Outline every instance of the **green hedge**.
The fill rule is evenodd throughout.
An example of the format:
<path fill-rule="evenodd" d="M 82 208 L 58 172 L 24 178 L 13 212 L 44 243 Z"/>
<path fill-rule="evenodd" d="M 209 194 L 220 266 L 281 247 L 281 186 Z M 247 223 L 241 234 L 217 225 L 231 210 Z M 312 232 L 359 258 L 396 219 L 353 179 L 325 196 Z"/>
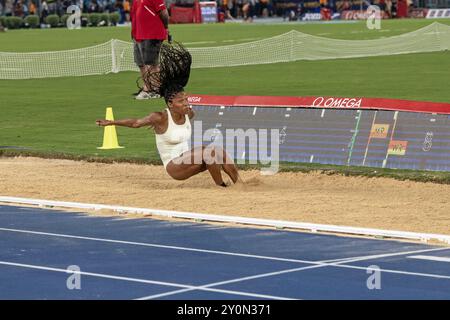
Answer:
<path fill-rule="evenodd" d="M 13 16 L 9 17 L 6 17 L 5 24 L 6 24 L 5 27 L 7 27 L 9 29 L 18 29 L 22 27 L 23 23 L 23 19 L 19 17 Z"/>
<path fill-rule="evenodd" d="M 53 29 L 53 27 L 58 27 L 59 23 L 60 23 L 60 19 L 58 15 L 50 15 L 45 18 L 45 23 L 50 25 Z"/>
<path fill-rule="evenodd" d="M 0 25 L 4 27 L 6 27 L 6 17 L 4 16 L 0 16 Z"/>
<path fill-rule="evenodd" d="M 70 15 L 69 14 L 65 14 L 61 16 L 60 21 L 63 27 L 66 27 L 67 25 L 67 19 L 68 19 Z"/>
<path fill-rule="evenodd" d="M 103 13 L 101 14 L 100 15 L 100 22 L 102 22 L 102 26 L 109 26 L 110 19 L 110 15 L 107 13 Z"/>
<path fill-rule="evenodd" d="M 98 25 L 101 20 L 101 14 L 97 13 L 90 13 L 88 17 L 89 24 L 92 26 L 98 26 Z"/>
<path fill-rule="evenodd" d="M 116 12 L 112 13 L 100 13 L 82 14 L 81 18 L 82 20 L 82 27 L 91 26 L 95 27 L 99 26 L 103 26 L 116 25 L 120 21 L 120 17 L 119 13 Z M 29 15 L 24 19 L 14 16 L 10 17 L 0 16 L 0 22 L 3 27 L 10 29 L 17 29 L 23 27 L 38 28 L 40 25 L 40 21 L 38 16 L 34 15 Z M 70 15 L 65 13 L 61 18 L 57 15 L 50 15 L 45 18 L 45 23 L 49 25 L 53 28 L 63 26 L 61 27 L 66 27 L 67 20 Z M 84 22 L 83 24 L 83 20 L 88 22 Z"/>
<path fill-rule="evenodd" d="M 26 17 L 25 17 L 24 21 L 26 25 L 27 25 L 31 28 L 36 28 L 40 26 L 40 21 L 39 16 L 35 15 L 30 15 Z"/>
<path fill-rule="evenodd" d="M 120 17 L 119 13 L 115 12 L 116 13 L 111 13 L 110 16 L 110 20 L 111 24 L 115 25 L 120 21 Z"/>

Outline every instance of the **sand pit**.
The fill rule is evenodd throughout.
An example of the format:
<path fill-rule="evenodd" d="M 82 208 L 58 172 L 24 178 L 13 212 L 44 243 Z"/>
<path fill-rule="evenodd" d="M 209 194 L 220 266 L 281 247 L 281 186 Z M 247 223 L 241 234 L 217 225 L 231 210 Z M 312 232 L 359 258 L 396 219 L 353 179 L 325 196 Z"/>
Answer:
<path fill-rule="evenodd" d="M 331 176 L 318 173 L 281 173 L 271 176 L 263 176 L 257 171 L 242 171 L 241 175 L 248 184 L 226 188 L 216 187 L 211 178 L 206 172 L 185 181 L 175 181 L 166 174 L 162 166 L 141 165 L 120 163 L 116 164 L 107 164 L 19 157 L 20 158 L 0 158 L 0 195 L 52 200 L 70 201 L 139 207 L 262 218 L 326 224 L 433 233 L 450 234 L 450 185 L 401 181 L 384 178 L 348 177 L 336 175 Z"/>

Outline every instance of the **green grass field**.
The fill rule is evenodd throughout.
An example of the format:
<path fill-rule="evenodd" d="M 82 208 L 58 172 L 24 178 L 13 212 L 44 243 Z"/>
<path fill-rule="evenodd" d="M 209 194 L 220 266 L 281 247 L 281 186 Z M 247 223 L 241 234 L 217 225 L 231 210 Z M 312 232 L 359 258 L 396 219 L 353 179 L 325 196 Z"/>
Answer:
<path fill-rule="evenodd" d="M 119 141 L 126 149 L 107 151 L 102 151 L 95 149 L 102 144 L 102 130 L 95 126 L 95 119 L 103 118 L 106 106 L 112 106 L 116 118 L 140 117 L 165 107 L 163 100 L 151 101 L 134 101 L 131 95 L 137 89 L 135 83 L 138 74 L 130 72 L 98 76 L 29 80 L 0 80 L 0 146 L 15 146 L 27 148 L 23 153 L 74 158 L 97 158 L 160 163 L 156 150 L 154 135 L 144 129 L 137 130 L 118 128 Z M 446 102 L 450 102 L 449 78 L 450 62 L 450 52 L 445 52 L 320 61 L 305 61 L 229 68 L 193 69 L 187 92 L 201 94 L 232 95 L 290 95 L 295 96 L 318 95 L 379 97 Z M 217 46 L 245 42 L 281 34 L 293 29 L 312 34 L 339 39 L 372 39 L 391 36 L 412 31 L 430 24 L 430 20 L 393 20 L 383 22 L 381 30 L 368 30 L 364 22 L 341 24 L 295 24 L 291 23 L 270 25 L 254 24 L 175 25 L 170 27 L 175 40 L 186 43 L 188 47 L 201 46 Z M 102 43 L 111 39 L 129 40 L 130 29 L 125 27 L 108 27 L 104 28 L 85 28 L 81 30 L 54 29 L 40 30 L 13 30 L 0 34 L 0 51 L 21 52 L 63 50 L 84 47 Z M 371 169 L 351 168 L 346 170 L 360 174 L 369 173 Z M 0 149 L 3 154 L 18 154 L 18 150 Z M 441 19 L 441 23 L 450 24 L 450 19 Z"/>

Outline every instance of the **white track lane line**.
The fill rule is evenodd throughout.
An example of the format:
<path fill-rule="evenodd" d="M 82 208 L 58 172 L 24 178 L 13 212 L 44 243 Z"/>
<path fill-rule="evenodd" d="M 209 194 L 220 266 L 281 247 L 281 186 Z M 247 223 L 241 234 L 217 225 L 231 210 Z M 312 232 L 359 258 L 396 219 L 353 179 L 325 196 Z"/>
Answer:
<path fill-rule="evenodd" d="M 418 255 L 414 256 L 409 256 L 406 258 L 415 259 L 426 260 L 440 262 L 445 262 L 450 263 L 450 258 L 446 257 L 429 256 L 421 255 Z"/>
<path fill-rule="evenodd" d="M 289 269 L 273 272 L 244 277 L 235 279 L 207 284 L 199 287 L 202 288 L 210 288 L 216 286 L 223 285 L 251 280 L 278 275 L 300 271 L 317 268 L 324 267 L 326 265 L 314 265 L 312 266 L 303 267 L 297 268 Z M 183 289 L 155 295 L 138 298 L 137 300 L 149 300 L 172 295 L 196 290 L 197 289 Z"/>
<path fill-rule="evenodd" d="M 319 261 L 315 263 L 315 265 L 304 267 L 284 270 L 240 278 L 219 282 L 203 285 L 202 288 L 210 288 L 216 286 L 239 282 L 260 278 L 273 276 L 288 273 L 325 267 L 331 266 L 332 267 L 340 267 L 368 271 L 370 268 L 346 265 L 342 265 L 346 263 L 367 260 L 383 257 L 391 257 L 411 254 L 411 251 L 407 252 L 401 252 L 395 253 L 364 256 L 343 259 L 339 259 L 339 262 L 329 263 L 325 261 Z M 417 273 L 406 272 L 395 270 L 382 269 L 379 271 L 383 272 L 419 276 L 444 279 L 450 279 L 450 276 L 443 276 L 431 274 Z M 194 291 L 191 289 L 183 289 L 155 295 L 138 298 L 137 300 L 148 300 L 173 295 L 190 291 Z M 436 248 L 428 250 L 425 252 L 447 250 L 450 248 Z M 327 261 L 333 261 L 332 259 Z"/>
<path fill-rule="evenodd" d="M 450 280 L 450 276 L 441 275 L 424 273 L 409 272 L 405 271 L 388 269 L 383 269 L 379 268 L 381 269 L 377 269 L 377 271 L 394 274 L 399 274 L 404 275 L 415 276 L 431 278 L 441 279 L 446 280 Z M 355 266 L 351 265 L 341 264 L 336 267 L 353 269 L 366 270 L 373 270 L 372 268 Z"/>
<path fill-rule="evenodd" d="M 293 259 L 289 259 L 236 253 L 221 251 L 205 250 L 201 249 L 161 245 L 145 243 L 125 241 L 108 239 L 77 236 L 72 235 L 41 232 L 26 230 L 4 228 L 0 228 L 0 231 L 14 232 L 59 237 L 105 242 L 144 246 L 180 250 L 227 255 L 243 257 L 263 259 L 280 261 L 295 262 L 307 264 L 312 264 L 312 266 L 284 270 L 242 278 L 228 280 L 219 284 L 216 283 L 193 288 L 187 288 L 186 291 L 198 290 L 195 288 L 202 288 L 210 290 L 208 286 L 219 285 L 238 282 L 280 274 L 329 266 L 350 268 L 352 269 L 367 270 L 367 268 L 347 265 L 341 265 L 341 264 L 360 261 L 376 259 L 390 257 L 420 253 L 450 250 L 450 248 L 445 247 L 441 248 L 425 249 L 385 254 L 370 255 L 347 258 L 345 260 L 337 259 L 339 262 L 334 263 L 330 263 L 318 261 L 312 261 Z M 431 274 L 405 272 L 396 270 L 384 270 L 384 272 L 406 274 L 411 275 L 446 279 L 450 277 Z M 145 299 L 146 297 L 141 298 Z"/>
<path fill-rule="evenodd" d="M 304 260 L 283 258 L 275 257 L 247 254 L 233 252 L 210 250 L 194 248 L 176 246 L 172 246 L 149 243 L 135 242 L 101 238 L 97 238 L 81 236 L 62 234 L 42 232 L 28 230 L 14 229 L 4 228 L 0 228 L 0 232 L 1 231 L 30 234 L 54 237 L 58 237 L 76 239 L 102 242 L 123 244 L 139 246 L 159 248 L 176 250 L 197 252 L 222 255 L 242 257 L 286 262 L 303 263 L 307 264 L 316 263 L 313 261 Z"/>
<path fill-rule="evenodd" d="M 111 239 L 89 237 L 54 233 L 42 232 L 20 229 L 0 228 L 0 231 L 31 234 L 44 236 L 68 238 L 74 239 L 94 241 L 110 243 L 115 243 L 132 245 L 177 250 L 198 252 L 212 254 L 224 255 L 268 260 L 309 264 L 315 264 L 322 265 L 320 264 L 330 265 L 330 262 L 338 262 L 342 261 L 351 262 L 362 260 L 366 260 L 394 256 L 437 251 L 450 250 L 450 247 L 443 247 L 428 249 L 422 249 L 413 251 L 389 253 L 385 254 L 369 255 L 339 259 L 320 261 L 314 261 L 297 259 L 293 259 L 256 255 L 214 250 L 210 250 L 195 248 L 163 245 L 159 244 L 136 242 Z"/>
<path fill-rule="evenodd" d="M 268 295 L 255 294 L 237 291 L 217 289 L 211 288 L 205 288 L 197 286 L 186 285 L 177 283 L 159 281 L 143 279 L 127 277 L 110 275 L 106 274 L 78 271 L 74 272 L 64 269 L 42 266 L 26 264 L 17 263 L 5 261 L 0 261 L 0 265 L 11 266 L 23 268 L 56 272 L 70 274 L 79 274 L 79 275 L 123 281 L 140 283 L 174 287 L 183 288 L 191 290 L 197 290 L 214 292 L 230 294 L 250 297 L 271 299 L 286 300 L 291 300 L 292 298 L 283 297 Z"/>

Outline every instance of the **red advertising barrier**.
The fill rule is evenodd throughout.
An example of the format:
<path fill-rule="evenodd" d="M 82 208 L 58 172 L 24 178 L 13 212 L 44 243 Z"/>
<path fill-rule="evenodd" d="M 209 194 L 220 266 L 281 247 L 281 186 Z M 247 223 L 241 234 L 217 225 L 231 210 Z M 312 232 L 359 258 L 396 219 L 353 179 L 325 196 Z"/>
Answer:
<path fill-rule="evenodd" d="M 346 10 L 341 13 L 341 19 L 346 20 L 366 20 L 373 14 L 371 13 L 372 12 L 368 13 L 366 11 L 350 10 Z M 390 18 L 389 17 L 386 12 L 382 11 L 380 11 L 381 18 L 384 19 Z"/>
<path fill-rule="evenodd" d="M 414 18 L 426 18 L 428 11 L 428 9 L 412 9 L 409 13 L 409 17 Z"/>
<path fill-rule="evenodd" d="M 176 24 L 179 23 L 193 23 L 194 21 L 194 12 L 193 8 L 179 7 L 173 4 L 172 4 L 170 8 L 171 12 L 170 17 L 170 23 Z"/>
<path fill-rule="evenodd" d="M 450 103 L 441 103 L 394 99 L 351 97 L 298 97 L 276 96 L 220 96 L 198 95 L 190 95 L 188 99 L 190 104 L 198 105 L 221 106 L 236 106 L 269 107 L 288 107 L 317 108 L 322 109 L 326 108 L 335 109 L 355 109 L 378 110 L 401 111 L 427 113 L 446 114 L 450 114 Z"/>
<path fill-rule="evenodd" d="M 217 10 L 217 6 L 215 2 L 209 1 L 203 2 L 195 1 L 193 7 L 182 7 L 172 4 L 170 8 L 170 23 L 201 23 L 216 22 L 218 21 Z"/>

